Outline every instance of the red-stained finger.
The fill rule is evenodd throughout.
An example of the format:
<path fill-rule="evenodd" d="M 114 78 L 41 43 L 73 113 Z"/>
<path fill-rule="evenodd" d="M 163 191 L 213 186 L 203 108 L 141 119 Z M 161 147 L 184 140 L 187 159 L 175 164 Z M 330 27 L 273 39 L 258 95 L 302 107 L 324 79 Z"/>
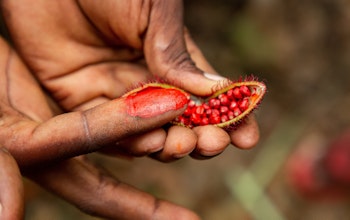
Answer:
<path fill-rule="evenodd" d="M 181 92 L 167 92 L 168 90 L 157 89 L 155 90 L 148 90 L 144 92 L 140 91 L 136 94 L 132 94 L 126 97 L 119 98 L 85 111 L 68 113 L 56 116 L 42 123 L 38 123 L 20 115 L 13 109 L 5 105 L 1 106 L 3 112 L 0 133 L 0 139 L 2 145 L 8 148 L 21 166 L 27 166 L 34 163 L 38 163 L 66 158 L 83 154 L 97 150 L 102 147 L 114 145 L 118 141 L 127 137 L 159 128 L 173 119 L 184 111 L 188 100 L 186 95 Z M 171 102 L 164 103 L 164 100 L 171 100 Z M 16 135 L 12 136 L 15 129 Z"/>
<path fill-rule="evenodd" d="M 21 174 L 16 163 L 16 162 L 9 152 L 3 148 L 0 147 L 0 219 L 8 219 L 19 220 L 23 219 L 24 211 L 23 185 L 22 180 Z"/>
<path fill-rule="evenodd" d="M 129 185 L 123 183 L 115 179 L 105 172 L 91 164 L 85 159 L 80 159 L 74 158 L 58 164 L 54 166 L 27 174 L 34 181 L 73 204 L 83 211 L 89 214 L 109 219 L 154 219 L 199 220 L 198 216 L 192 212 L 182 207 L 169 202 L 158 199 Z"/>

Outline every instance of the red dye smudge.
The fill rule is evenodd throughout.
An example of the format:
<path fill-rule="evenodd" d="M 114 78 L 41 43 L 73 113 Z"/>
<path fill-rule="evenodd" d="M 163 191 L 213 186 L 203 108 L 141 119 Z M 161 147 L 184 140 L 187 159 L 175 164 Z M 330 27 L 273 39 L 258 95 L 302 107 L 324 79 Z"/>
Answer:
<path fill-rule="evenodd" d="M 172 88 L 152 87 L 146 87 L 146 88 L 126 96 L 127 113 L 132 116 L 136 116 L 144 118 L 148 118 L 160 115 L 166 112 L 183 108 L 187 104 L 189 100 L 187 94 L 180 90 Z"/>

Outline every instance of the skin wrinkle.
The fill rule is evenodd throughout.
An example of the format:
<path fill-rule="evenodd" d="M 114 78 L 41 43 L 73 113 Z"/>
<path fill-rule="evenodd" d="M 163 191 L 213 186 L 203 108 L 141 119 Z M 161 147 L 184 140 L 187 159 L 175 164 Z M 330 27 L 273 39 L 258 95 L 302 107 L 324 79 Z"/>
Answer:
<path fill-rule="evenodd" d="M 142 1 L 140 4 L 140 15 L 146 14 L 147 16 L 146 22 L 144 22 L 145 24 L 143 25 L 143 22 L 141 22 L 143 18 L 142 16 L 139 16 L 139 27 L 140 33 L 139 31 L 139 36 L 142 41 L 142 43 L 144 46 L 145 36 L 146 35 L 148 30 L 151 13 L 150 13 L 152 6 L 152 1 L 147 0 L 142 0 Z M 146 9 L 145 8 L 149 10 L 146 12 L 142 12 Z"/>
<path fill-rule="evenodd" d="M 12 51 L 11 47 L 9 47 L 8 54 L 8 58 L 6 62 L 5 70 L 6 86 L 6 93 L 7 101 L 10 107 L 14 107 L 13 106 L 10 96 L 10 78 L 9 76 L 11 59 L 13 55 L 13 51 Z"/>
<path fill-rule="evenodd" d="M 95 24 L 86 13 L 81 4 L 80 0 L 76 0 L 77 6 L 84 18 L 87 20 L 88 24 L 90 24 L 96 32 L 99 37 L 103 38 L 104 35 L 103 34 L 97 27 Z"/>
<path fill-rule="evenodd" d="M 162 201 L 159 199 L 155 197 L 154 198 L 153 209 L 151 219 L 156 219 L 153 217 L 155 217 L 158 211 Z"/>
<path fill-rule="evenodd" d="M 100 212 L 97 210 L 95 210 L 94 206 L 88 201 L 95 200 L 97 203 L 101 200 L 98 198 L 103 198 L 105 193 L 106 192 L 107 192 L 112 188 L 111 192 L 112 191 L 122 186 L 123 183 L 113 176 L 113 179 L 111 173 L 103 167 L 99 167 L 100 169 L 101 170 L 97 170 L 97 175 L 96 174 L 96 169 L 92 168 L 90 162 L 87 163 L 89 164 L 79 163 L 82 164 L 80 165 L 85 167 L 92 176 L 97 176 L 97 181 L 95 187 L 92 185 L 93 189 L 92 190 L 97 193 L 94 194 L 94 198 L 88 198 L 90 197 L 85 198 L 86 202 L 81 202 L 84 200 L 80 197 L 80 202 L 79 209 L 86 213 L 90 214 L 91 215 L 95 216 Z"/>
<path fill-rule="evenodd" d="M 86 115 L 87 114 L 83 111 L 79 112 L 81 113 L 82 123 L 83 124 L 85 137 L 87 138 L 87 143 L 94 143 L 93 139 L 92 138 L 90 129 L 89 125 Z"/>

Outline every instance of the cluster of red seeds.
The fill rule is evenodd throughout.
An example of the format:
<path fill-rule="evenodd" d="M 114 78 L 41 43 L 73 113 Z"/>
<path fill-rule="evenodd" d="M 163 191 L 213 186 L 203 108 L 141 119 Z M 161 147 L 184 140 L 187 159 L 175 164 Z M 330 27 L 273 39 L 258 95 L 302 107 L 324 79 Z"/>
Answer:
<path fill-rule="evenodd" d="M 237 87 L 235 87 L 225 92 L 214 98 L 210 98 L 207 102 L 201 104 L 197 104 L 194 100 L 190 100 L 187 108 L 183 114 L 175 119 L 175 122 L 191 128 L 191 127 L 200 126 L 211 124 L 218 124 L 226 122 L 235 118 L 247 110 L 250 104 L 250 97 L 252 93 L 248 86 L 244 85 Z"/>

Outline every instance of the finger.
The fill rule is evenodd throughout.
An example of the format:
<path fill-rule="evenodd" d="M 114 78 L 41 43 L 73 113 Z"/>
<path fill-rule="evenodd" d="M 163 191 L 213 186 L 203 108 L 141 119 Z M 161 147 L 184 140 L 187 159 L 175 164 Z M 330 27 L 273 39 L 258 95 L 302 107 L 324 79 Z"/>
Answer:
<path fill-rule="evenodd" d="M 213 126 L 210 125 L 206 126 L 200 126 L 193 128 L 194 132 L 198 135 L 198 140 L 196 149 L 192 152 L 191 156 L 192 156 L 199 159 L 205 158 L 209 158 L 219 154 L 223 152 L 230 142 L 230 138 L 228 134 L 223 129 Z"/>
<path fill-rule="evenodd" d="M 16 162 L 12 156 L 4 149 L 0 147 L 0 219 L 11 219 L 18 220 L 23 219 L 24 209 L 23 187 L 22 178 Z"/>
<path fill-rule="evenodd" d="M 138 190 L 113 178 L 105 172 L 97 168 L 85 160 L 79 160 L 75 158 L 52 167 L 48 168 L 28 174 L 29 177 L 43 186 L 76 206 L 83 211 L 92 215 L 110 219 L 175 219 L 198 220 L 199 218 L 196 214 L 182 207 L 156 198 L 144 192 Z"/>
<path fill-rule="evenodd" d="M 195 63 L 197 67 L 204 71 L 208 73 L 212 73 L 212 74 L 216 73 L 216 71 L 209 63 L 206 59 L 201 51 L 191 37 L 189 32 L 186 28 L 184 33 L 185 39 L 185 41 L 187 49 L 192 59 Z"/>
<path fill-rule="evenodd" d="M 121 96 L 129 89 L 133 87 L 136 83 L 145 81 L 149 78 L 150 74 L 144 66 L 135 63 L 115 62 L 108 62 L 106 63 L 91 65 L 61 77 L 45 80 L 45 85 L 62 107 L 68 110 L 81 108 L 82 105 L 86 106 L 96 102 L 96 99 L 101 100 L 101 98 L 113 99 Z"/>
<path fill-rule="evenodd" d="M 102 148 L 99 152 L 101 152 L 110 156 L 114 156 L 131 157 L 139 156 L 139 157 L 148 155 L 161 150 L 164 146 L 165 141 L 167 136 L 165 130 L 160 128 L 160 129 L 153 130 L 142 134 L 129 137 L 119 141 L 113 146 L 106 147 Z"/>
<path fill-rule="evenodd" d="M 249 149 L 253 147 L 258 143 L 260 136 L 260 134 L 258 124 L 255 118 L 254 114 L 249 115 L 244 121 L 237 129 L 230 132 L 229 134 L 231 138 L 232 144 L 242 149 Z"/>
<path fill-rule="evenodd" d="M 167 1 L 157 0 L 159 1 L 154 1 L 150 10 L 148 30 L 145 34 L 144 47 L 145 57 L 151 72 L 165 78 L 172 83 L 192 93 L 199 95 L 209 95 L 212 91 L 212 87 L 217 83 L 203 76 L 203 71 L 197 68 L 190 56 L 189 52 L 187 50 L 184 36 L 183 13 L 183 5 L 182 1 Z"/>
<path fill-rule="evenodd" d="M 190 129 L 180 126 L 173 126 L 169 128 L 164 147 L 162 150 L 156 153 L 151 155 L 151 157 L 163 162 L 170 162 L 190 154 L 194 149 L 196 146 L 197 139 L 197 135 Z"/>
<path fill-rule="evenodd" d="M 5 129 L 0 129 L 0 140 L 4 146 L 8 148 L 21 166 L 65 158 L 83 154 L 96 150 L 104 146 L 109 146 L 124 138 L 152 130 L 160 127 L 172 120 L 183 112 L 188 101 L 187 95 L 182 92 L 177 90 L 162 89 L 146 90 L 148 89 L 108 102 L 86 111 L 66 113 L 52 118 L 42 123 L 36 123 L 24 117 L 20 117 L 14 110 L 4 111 L 2 127 Z M 16 137 L 12 136 L 15 129 Z M 25 147 L 22 143 L 26 143 Z"/>

